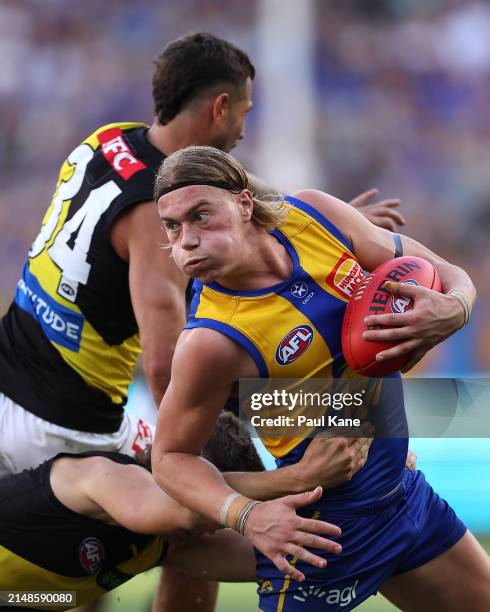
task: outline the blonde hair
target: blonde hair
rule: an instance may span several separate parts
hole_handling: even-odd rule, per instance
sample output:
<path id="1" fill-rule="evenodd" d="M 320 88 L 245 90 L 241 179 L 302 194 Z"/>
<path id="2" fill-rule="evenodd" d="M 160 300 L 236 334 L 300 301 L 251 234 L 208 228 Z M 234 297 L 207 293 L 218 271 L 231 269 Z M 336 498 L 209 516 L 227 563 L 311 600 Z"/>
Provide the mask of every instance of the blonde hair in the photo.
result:
<path id="1" fill-rule="evenodd" d="M 237 194 L 246 189 L 252 190 L 253 202 L 252 222 L 270 232 L 284 223 L 290 208 L 279 193 L 258 197 L 254 194 L 249 183 L 249 177 L 239 162 L 229 154 L 218 149 L 208 146 L 190 146 L 174 153 L 166 158 L 161 165 L 156 175 L 154 190 L 154 197 L 157 202 L 166 188 L 179 183 L 190 183 L 194 181 L 216 183 L 222 183 L 237 188 L 229 191 Z"/>

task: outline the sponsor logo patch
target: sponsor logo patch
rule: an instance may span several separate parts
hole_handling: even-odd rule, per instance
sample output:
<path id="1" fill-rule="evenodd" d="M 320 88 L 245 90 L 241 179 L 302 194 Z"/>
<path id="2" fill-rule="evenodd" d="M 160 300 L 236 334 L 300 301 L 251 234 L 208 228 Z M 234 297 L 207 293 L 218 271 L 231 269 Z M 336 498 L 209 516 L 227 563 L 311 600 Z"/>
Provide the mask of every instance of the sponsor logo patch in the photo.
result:
<path id="1" fill-rule="evenodd" d="M 44 333 L 50 341 L 75 352 L 80 350 L 81 337 L 84 323 L 83 315 L 60 304 L 49 295 L 42 287 L 35 276 L 30 272 L 27 263 L 24 267 L 23 278 L 18 282 L 15 297 L 15 302 L 38 322 Z"/>
<path id="2" fill-rule="evenodd" d="M 276 362 L 280 365 L 288 365 L 297 359 L 306 352 L 312 342 L 314 333 L 312 328 L 307 325 L 301 325 L 293 329 L 282 339 L 277 348 L 275 356 Z"/>
<path id="3" fill-rule="evenodd" d="M 328 589 L 323 586 L 309 586 L 304 585 L 298 588 L 297 593 L 292 597 L 296 600 L 302 602 L 306 602 L 308 598 L 315 597 L 322 600 L 324 599 L 327 606 L 335 606 L 335 609 L 346 607 L 352 603 L 357 598 L 356 589 L 359 582 L 357 579 L 355 583 L 342 589 Z"/>
<path id="4" fill-rule="evenodd" d="M 89 537 L 83 540 L 79 548 L 79 557 L 80 563 L 85 572 L 91 575 L 95 575 L 101 570 L 102 564 L 106 556 L 104 544 L 94 537 Z"/>
<path id="5" fill-rule="evenodd" d="M 58 287 L 57 292 L 60 296 L 73 303 L 75 302 L 78 290 L 78 282 L 73 281 L 69 279 L 62 275 Z"/>
<path id="6" fill-rule="evenodd" d="M 412 298 L 401 296 L 392 296 L 390 302 L 390 308 L 393 313 L 400 314 L 412 309 L 414 306 L 414 302 Z M 408 279 L 401 282 L 404 284 L 408 284 L 412 285 L 419 286 L 419 284 L 416 280 L 412 279 Z"/>
<path id="7" fill-rule="evenodd" d="M 328 285 L 348 301 L 352 296 L 357 288 L 364 280 L 364 274 L 362 269 L 358 262 L 348 253 L 344 253 L 338 261 L 325 280 Z"/>
<path id="8" fill-rule="evenodd" d="M 304 297 L 307 294 L 308 290 L 308 285 L 304 282 L 297 282 L 292 285 L 290 290 L 292 295 L 300 299 Z"/>
<path id="9" fill-rule="evenodd" d="M 119 128 L 113 128 L 104 131 L 98 135 L 98 139 L 101 144 L 101 151 L 105 158 L 115 171 L 125 180 L 127 180 L 140 170 L 146 168 L 145 164 L 135 156 L 130 148 L 125 142 L 122 130 Z"/>

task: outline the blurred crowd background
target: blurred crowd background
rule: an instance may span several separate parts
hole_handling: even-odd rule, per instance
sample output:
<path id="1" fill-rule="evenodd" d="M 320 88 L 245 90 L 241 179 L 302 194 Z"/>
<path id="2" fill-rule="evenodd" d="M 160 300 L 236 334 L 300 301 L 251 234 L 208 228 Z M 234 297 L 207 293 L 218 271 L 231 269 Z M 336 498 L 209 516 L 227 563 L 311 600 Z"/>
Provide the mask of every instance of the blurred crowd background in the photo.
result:
<path id="1" fill-rule="evenodd" d="M 314 16 L 311 34 L 313 104 L 308 107 L 315 137 L 312 146 L 321 171 L 315 185 L 347 200 L 373 186 L 380 188 L 380 195 L 401 197 L 408 226 L 402 230 L 468 270 L 475 279 L 480 297 L 472 326 L 435 351 L 423 366 L 432 372 L 465 374 L 490 371 L 490 330 L 488 274 L 490 267 L 490 120 L 488 104 L 490 97 L 490 6 L 487 1 L 459 0 L 305 0 Z M 61 161 L 85 136 L 104 123 L 125 120 L 152 122 L 151 88 L 152 61 L 167 41 L 194 31 L 209 31 L 230 40 L 247 51 L 258 68 L 254 108 L 248 120 L 248 136 L 234 152 L 255 173 L 263 177 L 257 153 L 261 113 L 266 101 L 280 109 L 285 99 L 298 93 L 288 87 L 288 79 L 305 69 L 287 50 L 295 45 L 295 26 L 269 29 L 277 57 L 286 59 L 279 76 L 266 73 L 271 63 L 261 59 L 258 25 L 265 0 L 224 0 L 146 0 L 136 3 L 132 0 L 0 0 L 0 262 L 0 310 L 7 308 L 19 275 L 23 258 L 50 199 Z M 292 141 L 284 176 L 303 163 L 300 150 Z M 299 117 L 289 116 L 282 127 L 286 135 Z"/>
<path id="2" fill-rule="evenodd" d="M 308 37 L 310 104 L 283 118 L 281 139 L 284 185 L 293 169 L 312 162 L 303 155 L 295 125 L 308 118 L 310 129 L 308 146 L 317 166 L 315 185 L 298 184 L 297 188 L 315 186 L 347 200 L 372 187 L 380 189 L 380 197 L 401 197 L 407 224 L 402 232 L 414 237 L 448 259 L 464 267 L 474 278 L 480 297 L 470 326 L 433 351 L 417 371 L 429 375 L 477 376 L 490 372 L 490 2 L 479 0 L 295 0 L 309 10 L 310 20 Z M 167 42 L 194 31 L 207 31 L 231 41 L 248 52 L 258 71 L 255 87 L 255 106 L 248 119 L 247 136 L 233 152 L 251 171 L 267 179 L 263 172 L 262 135 L 266 107 L 282 112 L 298 94 L 293 85 L 306 69 L 301 55 L 295 53 L 299 35 L 293 19 L 284 27 L 292 0 L 139 0 L 0 0 L 0 315 L 9 305 L 28 249 L 51 198 L 60 165 L 70 151 L 100 125 L 117 121 L 152 121 L 151 78 L 153 60 Z M 436 483 L 479 531 L 490 531 L 490 517 L 485 505 L 490 499 L 488 441 L 435 445 L 428 440 L 418 448 L 422 468 L 433 471 Z M 267 52 L 275 61 L 265 55 L 263 15 L 273 2 L 282 9 L 276 26 L 273 17 L 266 25 Z M 133 395 L 140 406 L 145 392 L 139 383 Z M 280 189 L 281 175 L 276 173 L 274 179 Z M 288 143 L 288 132 L 296 134 Z"/>

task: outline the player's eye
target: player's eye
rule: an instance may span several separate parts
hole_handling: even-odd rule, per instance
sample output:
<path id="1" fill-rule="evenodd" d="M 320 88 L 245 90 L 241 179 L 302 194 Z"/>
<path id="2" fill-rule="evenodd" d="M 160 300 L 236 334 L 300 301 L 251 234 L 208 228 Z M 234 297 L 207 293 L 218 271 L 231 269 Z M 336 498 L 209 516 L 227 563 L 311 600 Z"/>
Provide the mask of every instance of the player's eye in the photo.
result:
<path id="1" fill-rule="evenodd" d="M 194 218 L 196 222 L 201 223 L 205 222 L 209 217 L 210 216 L 209 213 L 204 212 L 200 212 L 196 214 Z"/>
<path id="2" fill-rule="evenodd" d="M 168 232 L 172 232 L 176 231 L 180 228 L 180 224 L 175 222 L 174 222 L 169 221 L 164 223 L 164 226 L 167 231 Z"/>

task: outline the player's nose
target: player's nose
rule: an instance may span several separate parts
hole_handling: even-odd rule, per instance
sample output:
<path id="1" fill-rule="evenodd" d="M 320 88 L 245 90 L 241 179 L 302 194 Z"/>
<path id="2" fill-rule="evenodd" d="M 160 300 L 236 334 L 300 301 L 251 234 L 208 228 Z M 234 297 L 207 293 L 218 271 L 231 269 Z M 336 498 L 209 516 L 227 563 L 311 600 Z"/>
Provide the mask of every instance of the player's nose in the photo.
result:
<path id="1" fill-rule="evenodd" d="M 199 245 L 200 242 L 199 237 L 199 232 L 193 228 L 183 223 L 181 235 L 181 247 L 186 250 L 191 250 Z"/>

